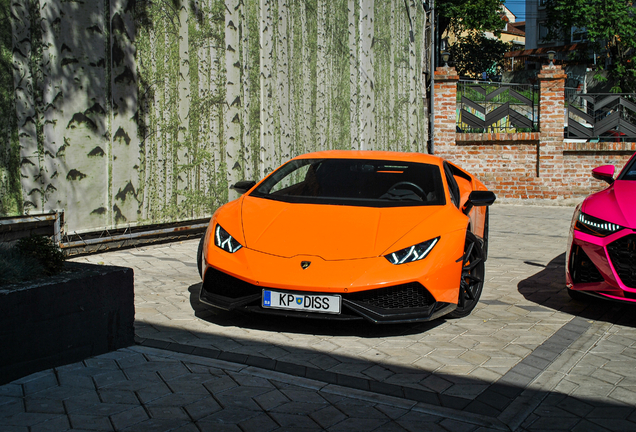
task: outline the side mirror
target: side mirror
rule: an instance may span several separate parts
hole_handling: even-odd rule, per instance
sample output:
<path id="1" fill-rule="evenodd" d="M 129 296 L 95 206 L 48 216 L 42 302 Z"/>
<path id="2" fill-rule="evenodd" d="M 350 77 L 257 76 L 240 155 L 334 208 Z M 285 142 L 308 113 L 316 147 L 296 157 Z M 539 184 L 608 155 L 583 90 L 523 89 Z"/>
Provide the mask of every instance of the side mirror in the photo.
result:
<path id="1" fill-rule="evenodd" d="M 242 194 L 246 193 L 249 190 L 254 186 L 256 185 L 256 182 L 251 180 L 243 180 L 245 181 L 240 181 L 230 187 L 239 193 Z"/>
<path id="2" fill-rule="evenodd" d="M 611 165 L 605 165 L 593 169 L 592 174 L 593 178 L 604 181 L 611 185 L 614 181 L 615 166 Z"/>
<path id="3" fill-rule="evenodd" d="M 474 191 L 471 192 L 465 205 L 463 210 L 464 214 L 468 214 L 473 207 L 488 206 L 492 205 L 496 199 L 496 195 L 491 191 Z"/>

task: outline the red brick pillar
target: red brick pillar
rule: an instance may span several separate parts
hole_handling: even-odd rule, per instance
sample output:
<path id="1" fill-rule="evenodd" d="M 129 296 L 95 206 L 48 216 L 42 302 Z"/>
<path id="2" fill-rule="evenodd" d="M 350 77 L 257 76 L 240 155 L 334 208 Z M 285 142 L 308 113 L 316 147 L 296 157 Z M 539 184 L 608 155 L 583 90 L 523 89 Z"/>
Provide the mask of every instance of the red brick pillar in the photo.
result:
<path id="1" fill-rule="evenodd" d="M 459 77 L 454 67 L 446 67 L 437 67 L 434 74 L 434 113 L 435 117 L 434 124 L 434 139 L 435 147 L 451 146 L 455 146 L 456 142 L 456 104 L 457 84 Z"/>
<path id="2" fill-rule="evenodd" d="M 545 198 L 556 198 L 558 194 L 557 190 L 563 183 L 563 144 L 564 138 L 565 104 L 564 100 L 566 75 L 561 66 L 544 66 L 538 76 L 540 83 L 539 119 L 540 135 L 537 165 L 537 176 L 551 182 L 551 187 L 543 189 L 546 194 Z"/>

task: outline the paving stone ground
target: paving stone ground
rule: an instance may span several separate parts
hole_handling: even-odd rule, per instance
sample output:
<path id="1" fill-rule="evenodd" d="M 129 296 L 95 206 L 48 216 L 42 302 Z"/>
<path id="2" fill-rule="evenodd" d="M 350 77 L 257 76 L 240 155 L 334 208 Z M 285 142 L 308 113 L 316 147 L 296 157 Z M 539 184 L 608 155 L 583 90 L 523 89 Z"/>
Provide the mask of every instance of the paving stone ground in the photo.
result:
<path id="1" fill-rule="evenodd" d="M 77 257 L 76 261 L 133 267 L 135 274 L 136 334 L 140 345 L 79 363 L 36 374 L 0 388 L 0 430 L 260 430 L 322 429 L 327 430 L 434 430 L 447 431 L 501 430 L 636 431 L 636 306 L 597 301 L 579 302 L 570 299 L 564 287 L 564 254 L 573 207 L 491 206 L 489 258 L 486 267 L 487 279 L 481 301 L 470 317 L 421 324 L 378 326 L 367 323 L 343 323 L 227 313 L 208 309 L 198 302 L 200 282 L 195 260 L 198 239 Z"/>
<path id="2" fill-rule="evenodd" d="M 487 430 L 494 422 L 476 415 L 470 416 L 450 412 L 446 415 L 441 411 L 434 412 L 426 405 L 412 401 L 360 391 L 239 364 L 145 347 L 132 347 L 73 364 L 34 374 L 0 387 L 0 431 L 129 431 L 133 432 L 194 431 L 281 431 L 310 430 L 348 431 Z"/>

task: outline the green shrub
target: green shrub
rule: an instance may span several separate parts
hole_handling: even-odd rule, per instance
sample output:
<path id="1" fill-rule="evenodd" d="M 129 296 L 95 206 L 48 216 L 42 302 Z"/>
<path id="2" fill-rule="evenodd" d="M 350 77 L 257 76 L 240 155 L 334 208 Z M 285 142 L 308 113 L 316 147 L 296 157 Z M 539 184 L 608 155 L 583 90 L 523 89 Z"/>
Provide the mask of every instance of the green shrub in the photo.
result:
<path id="1" fill-rule="evenodd" d="M 24 257 L 30 257 L 34 258 L 41 264 L 46 275 L 52 275 L 60 273 L 64 268 L 65 256 L 57 246 L 53 242 L 49 237 L 39 236 L 26 237 L 19 239 L 15 246 L 16 251 Z"/>
<path id="2" fill-rule="evenodd" d="M 61 251 L 48 237 L 42 236 L 35 236 L 27 238 L 23 238 L 19 240 L 12 246 L 0 245 L 0 285 L 11 284 L 57 274 L 64 270 L 64 263 L 65 257 Z"/>
<path id="3" fill-rule="evenodd" d="M 7 247 L 0 244 L 0 285 L 11 284 L 20 282 L 34 278 L 39 277 L 44 274 L 42 266 L 36 258 L 32 257 L 26 257 L 17 252 L 14 247 Z"/>

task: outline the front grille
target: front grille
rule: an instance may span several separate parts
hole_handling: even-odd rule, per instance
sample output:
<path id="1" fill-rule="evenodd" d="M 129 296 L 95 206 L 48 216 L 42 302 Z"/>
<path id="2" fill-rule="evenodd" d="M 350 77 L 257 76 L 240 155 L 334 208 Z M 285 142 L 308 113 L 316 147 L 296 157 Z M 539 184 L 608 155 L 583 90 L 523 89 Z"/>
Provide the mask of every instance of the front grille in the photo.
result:
<path id="1" fill-rule="evenodd" d="M 581 247 L 577 245 L 572 250 L 570 270 L 574 283 L 582 283 L 603 282 L 604 280 L 602 276 L 594 264 Z"/>
<path id="2" fill-rule="evenodd" d="M 429 307 L 435 303 L 433 296 L 420 284 L 416 282 L 385 288 L 359 292 L 343 296 L 353 302 L 365 304 L 384 309 L 403 309 Z"/>
<path id="3" fill-rule="evenodd" d="M 256 286 L 210 267 L 206 272 L 202 289 L 208 293 L 234 299 L 261 293 L 262 287 Z"/>
<path id="4" fill-rule="evenodd" d="M 401 285 L 343 295 L 344 298 L 358 304 L 388 310 L 399 310 L 417 308 L 429 308 L 436 304 L 434 297 L 420 283 L 409 283 Z M 263 287 L 254 285 L 229 275 L 213 268 L 209 268 L 206 272 L 202 290 L 207 293 L 232 299 L 237 299 L 261 293 Z"/>
<path id="5" fill-rule="evenodd" d="M 636 288 L 636 235 L 632 234 L 621 238 L 609 244 L 607 248 L 611 261 L 615 269 L 623 284 L 631 288 Z"/>

